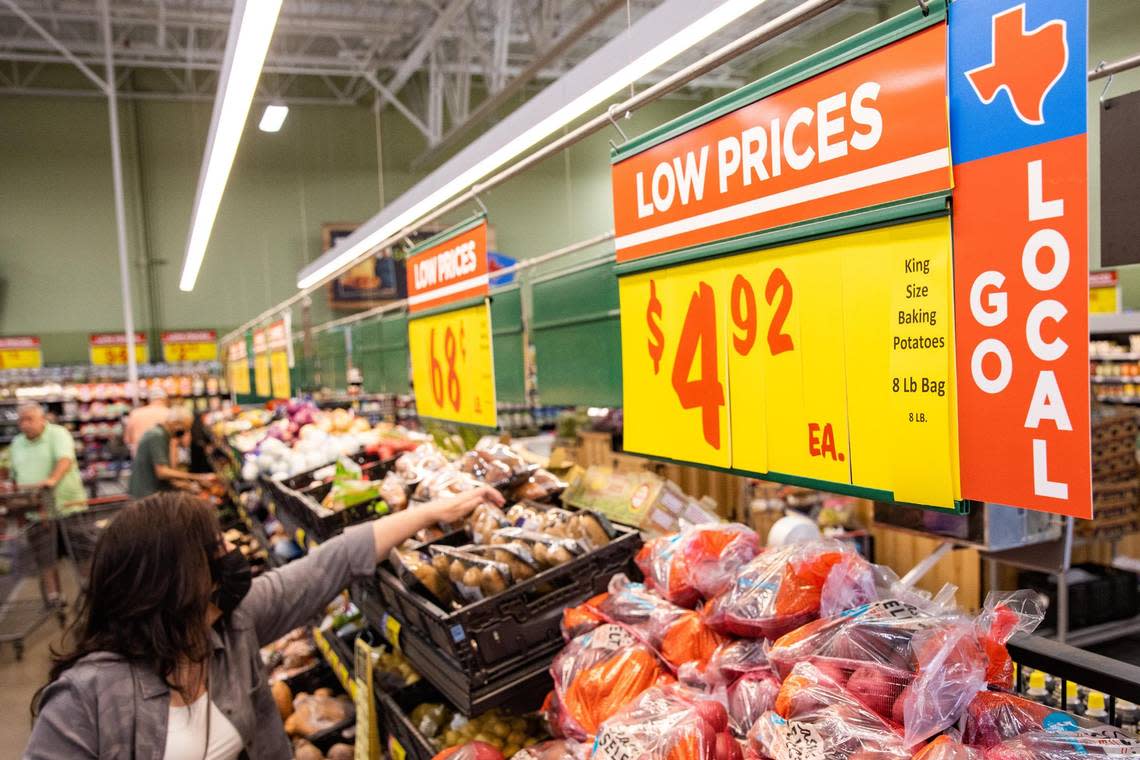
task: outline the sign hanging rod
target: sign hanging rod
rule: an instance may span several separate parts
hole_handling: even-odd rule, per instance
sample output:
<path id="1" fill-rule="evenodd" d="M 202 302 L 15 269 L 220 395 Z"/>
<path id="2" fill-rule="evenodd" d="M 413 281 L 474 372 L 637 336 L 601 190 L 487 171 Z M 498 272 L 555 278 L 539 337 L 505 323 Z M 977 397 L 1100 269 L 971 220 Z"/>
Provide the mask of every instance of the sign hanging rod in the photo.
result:
<path id="1" fill-rule="evenodd" d="M 795 28 L 843 2 L 843 0 L 807 0 L 795 8 L 762 25 L 640 92 L 600 113 L 577 128 L 489 177 L 383 241 L 371 252 L 361 255 L 337 271 L 308 287 L 298 290 L 295 294 L 251 319 L 225 336 L 222 341 L 228 341 L 260 322 L 288 308 L 350 269 L 364 259 L 406 237 L 422 226 L 471 201 L 475 196 L 503 183 L 549 157 L 555 155 L 588 137 L 610 126 L 610 111 L 621 114 L 639 109 L 679 89 L 689 82 L 751 50 Z"/>

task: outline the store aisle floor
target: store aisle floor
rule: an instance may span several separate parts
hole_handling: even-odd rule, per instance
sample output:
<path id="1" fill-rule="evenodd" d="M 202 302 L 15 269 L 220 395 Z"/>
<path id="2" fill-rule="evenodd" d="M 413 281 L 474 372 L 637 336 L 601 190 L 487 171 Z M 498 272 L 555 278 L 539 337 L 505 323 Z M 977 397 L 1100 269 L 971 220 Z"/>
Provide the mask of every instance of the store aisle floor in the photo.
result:
<path id="1" fill-rule="evenodd" d="M 46 679 L 50 665 L 50 646 L 59 646 L 62 633 L 57 620 L 53 618 L 45 622 L 25 640 L 25 647 L 22 660 L 17 662 L 12 645 L 0 643 L 0 717 L 0 760 L 18 760 L 22 754 L 30 734 L 31 722 L 29 707 L 33 695 Z M 69 604 L 69 609 L 73 608 L 77 597 L 76 577 L 70 566 L 61 567 L 65 598 Z"/>

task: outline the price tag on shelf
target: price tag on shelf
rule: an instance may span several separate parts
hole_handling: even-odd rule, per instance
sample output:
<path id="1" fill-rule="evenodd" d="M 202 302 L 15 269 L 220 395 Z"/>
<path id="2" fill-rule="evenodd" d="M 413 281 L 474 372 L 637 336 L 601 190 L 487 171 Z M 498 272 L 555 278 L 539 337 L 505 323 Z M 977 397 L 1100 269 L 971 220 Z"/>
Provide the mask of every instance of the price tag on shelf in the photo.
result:
<path id="1" fill-rule="evenodd" d="M 89 335 L 89 353 L 91 364 L 98 366 L 126 365 L 128 363 L 127 336 L 123 333 L 110 334 L 106 333 Z M 135 334 L 135 359 L 138 364 L 145 363 L 150 359 L 145 334 L 140 332 Z"/>
<path id="2" fill-rule="evenodd" d="M 801 479 L 892 494 L 895 500 L 952 508 L 958 498 L 954 399 L 949 219 L 945 217 L 854 233 L 621 277 L 625 429 L 627 450 L 787 479 Z"/>
<path id="3" fill-rule="evenodd" d="M 420 416 L 494 428 L 497 419 L 495 395 L 493 351 L 491 339 L 491 321 L 489 304 L 485 302 L 478 305 L 408 320 L 408 332 L 417 412 Z"/>
<path id="4" fill-rule="evenodd" d="M 161 337 L 164 361 L 170 363 L 193 362 L 205 362 L 216 361 L 218 356 L 215 330 L 187 331 L 163 332 Z"/>
<path id="5" fill-rule="evenodd" d="M 388 741 L 388 749 L 391 760 L 405 760 L 407 756 L 406 750 L 394 736 L 389 736 Z"/>
<path id="6" fill-rule="evenodd" d="M 43 367 L 42 352 L 39 338 L 35 336 L 15 336 L 0 338 L 0 369 L 22 369 Z"/>
<path id="7" fill-rule="evenodd" d="M 399 637 L 401 626 L 400 622 L 389 614 L 385 612 L 382 619 L 384 629 L 383 633 L 388 643 L 394 648 L 400 650 Z"/>

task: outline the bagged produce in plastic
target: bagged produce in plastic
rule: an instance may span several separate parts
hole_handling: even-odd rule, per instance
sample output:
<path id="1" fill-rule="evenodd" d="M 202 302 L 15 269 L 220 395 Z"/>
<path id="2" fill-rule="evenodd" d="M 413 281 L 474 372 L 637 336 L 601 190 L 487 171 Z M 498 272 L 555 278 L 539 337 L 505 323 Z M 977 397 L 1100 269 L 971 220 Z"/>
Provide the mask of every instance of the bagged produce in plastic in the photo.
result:
<path id="1" fill-rule="evenodd" d="M 491 745 L 481 742 L 474 742 L 447 749 L 434 756 L 433 760 L 506 760 L 500 751 Z"/>
<path id="2" fill-rule="evenodd" d="M 962 738 L 966 744 L 987 749 L 1008 740 L 1036 731 L 1062 730 L 1069 732 L 1100 727 L 1104 725 L 1096 721 L 1071 714 L 1012 694 L 986 691 L 977 694 L 970 702 L 966 711 Z"/>
<path id="3" fill-rule="evenodd" d="M 638 553 L 637 562 L 650 587 L 675 604 L 685 607 L 693 607 L 703 598 L 710 598 L 726 589 L 740 568 L 758 553 L 760 542 L 759 537 L 751 529 L 739 524 L 713 524 L 685 525 L 678 533 L 653 539 Z"/>
<path id="4" fill-rule="evenodd" d="M 783 760 L 908 760 L 913 754 L 907 749 L 899 726 L 870 709 L 860 700 L 853 696 L 827 672 L 807 662 L 797 664 L 781 686 L 774 711 L 765 712 L 748 733 L 750 745 L 759 756 Z"/>
<path id="5" fill-rule="evenodd" d="M 993 686 L 1007 690 L 1013 687 L 1013 664 L 1005 645 L 1015 633 L 1030 633 L 1035 630 L 1044 618 L 1044 610 L 1036 594 L 1027 590 L 1005 593 L 991 593 L 987 595 L 982 612 L 978 616 L 975 624 L 987 656 L 986 681 Z"/>
<path id="6" fill-rule="evenodd" d="M 691 688 L 723 698 L 727 706 L 730 727 L 735 735 L 743 737 L 764 712 L 773 709 L 780 686 L 780 680 L 768 665 L 765 643 L 754 639 L 741 639 L 723 643 L 715 649 L 703 668 L 696 662 L 686 663 L 678 669 L 678 679 Z"/>
<path id="7" fill-rule="evenodd" d="M 514 755 L 511 760 L 586 760 L 590 757 L 592 748 L 590 744 L 578 742 L 566 739 L 557 739 L 539 743 L 524 749 Z"/>
<path id="8" fill-rule="evenodd" d="M 956 738 L 949 736 L 941 736 L 934 740 L 915 755 L 913 760 L 985 760 L 985 753 L 981 750 L 963 744 Z"/>
<path id="9" fill-rule="evenodd" d="M 728 718 L 725 706 L 720 702 L 678 684 L 650 688 L 601 725 L 596 738 L 593 757 L 597 760 L 742 760 L 743 750 L 728 730 Z"/>
<path id="10" fill-rule="evenodd" d="M 564 640 L 568 641 L 597 627 L 607 621 L 599 610 L 600 606 L 609 596 L 608 592 L 603 592 L 574 607 L 564 608 L 561 625 L 561 629 Z"/>
<path id="11" fill-rule="evenodd" d="M 745 674 L 730 684 L 727 690 L 727 698 L 730 727 L 737 736 L 745 737 L 750 729 L 763 714 L 773 709 L 781 686 L 779 679 L 770 670 L 760 669 Z"/>
<path id="12" fill-rule="evenodd" d="M 822 591 L 833 568 L 845 558 L 855 553 L 848 545 L 834 540 L 824 540 L 789 546 L 767 549 L 739 569 L 734 580 L 725 591 L 711 600 L 705 609 L 706 623 L 721 633 L 744 637 L 774 639 L 819 617 Z"/>
<path id="13" fill-rule="evenodd" d="M 662 598 L 642 584 L 630 581 L 623 573 L 610 578 L 607 597 L 598 604 L 597 610 L 607 621 L 619 624 L 631 630 L 639 639 L 655 649 L 660 649 L 665 633 L 671 625 L 688 611 Z"/>
<path id="14" fill-rule="evenodd" d="M 668 623 L 661 638 L 659 650 L 664 660 L 675 670 L 687 663 L 693 663 L 702 669 L 718 647 L 726 641 L 725 637 L 713 630 L 705 624 L 698 613 L 694 611 L 685 611 Z"/>
<path id="15" fill-rule="evenodd" d="M 551 713 L 551 723 L 562 736 L 582 741 L 594 735 L 601 723 L 664 676 L 666 672 L 653 650 L 638 641 L 631 632 L 617 625 L 607 623 L 572 640 L 554 659 L 551 668 L 554 684 L 554 695 Z"/>
<path id="16" fill-rule="evenodd" d="M 1068 731 L 1057 725 L 1045 731 L 1034 731 L 1004 742 L 985 751 L 984 760 L 1088 760 L 1089 756 L 1140 757 L 1140 739 L 1115 727 L 1102 725 Z"/>

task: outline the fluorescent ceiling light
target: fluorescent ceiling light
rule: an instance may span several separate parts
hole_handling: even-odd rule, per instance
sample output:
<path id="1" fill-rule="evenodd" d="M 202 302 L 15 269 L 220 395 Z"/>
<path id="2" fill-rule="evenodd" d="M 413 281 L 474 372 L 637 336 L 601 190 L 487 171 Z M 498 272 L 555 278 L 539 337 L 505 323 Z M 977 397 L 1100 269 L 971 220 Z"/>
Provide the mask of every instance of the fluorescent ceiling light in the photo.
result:
<path id="1" fill-rule="evenodd" d="M 523 130 L 471 166 L 445 181 L 443 185 L 427 193 L 401 212 L 360 236 L 353 235 L 344 241 L 345 250 L 330 252 L 301 271 L 296 287 L 303 289 L 316 285 L 379 246 L 398 232 L 463 192 L 476 183 L 603 102 L 617 92 L 635 82 L 765 2 L 767 0 L 726 0 L 691 22 L 680 26 L 674 34 L 627 63 L 549 115 Z M 603 48 L 578 66 L 581 67 L 600 57 L 616 62 L 620 57 Z M 431 181 L 430 177 L 406 193 L 413 196 Z M 610 44 L 619 43 L 637 31 L 638 24 Z M 436 172 L 442 174 L 461 156 L 462 152 Z"/>
<path id="2" fill-rule="evenodd" d="M 264 132 L 275 133 L 279 131 L 285 120 L 289 110 L 288 106 L 281 104 L 268 104 L 265 109 L 259 125 L 259 129 Z"/>
<path id="3" fill-rule="evenodd" d="M 282 0 L 238 0 L 234 7 L 226 53 L 214 106 L 210 132 L 199 181 L 180 285 L 182 291 L 193 291 L 232 165 L 281 6 Z"/>

